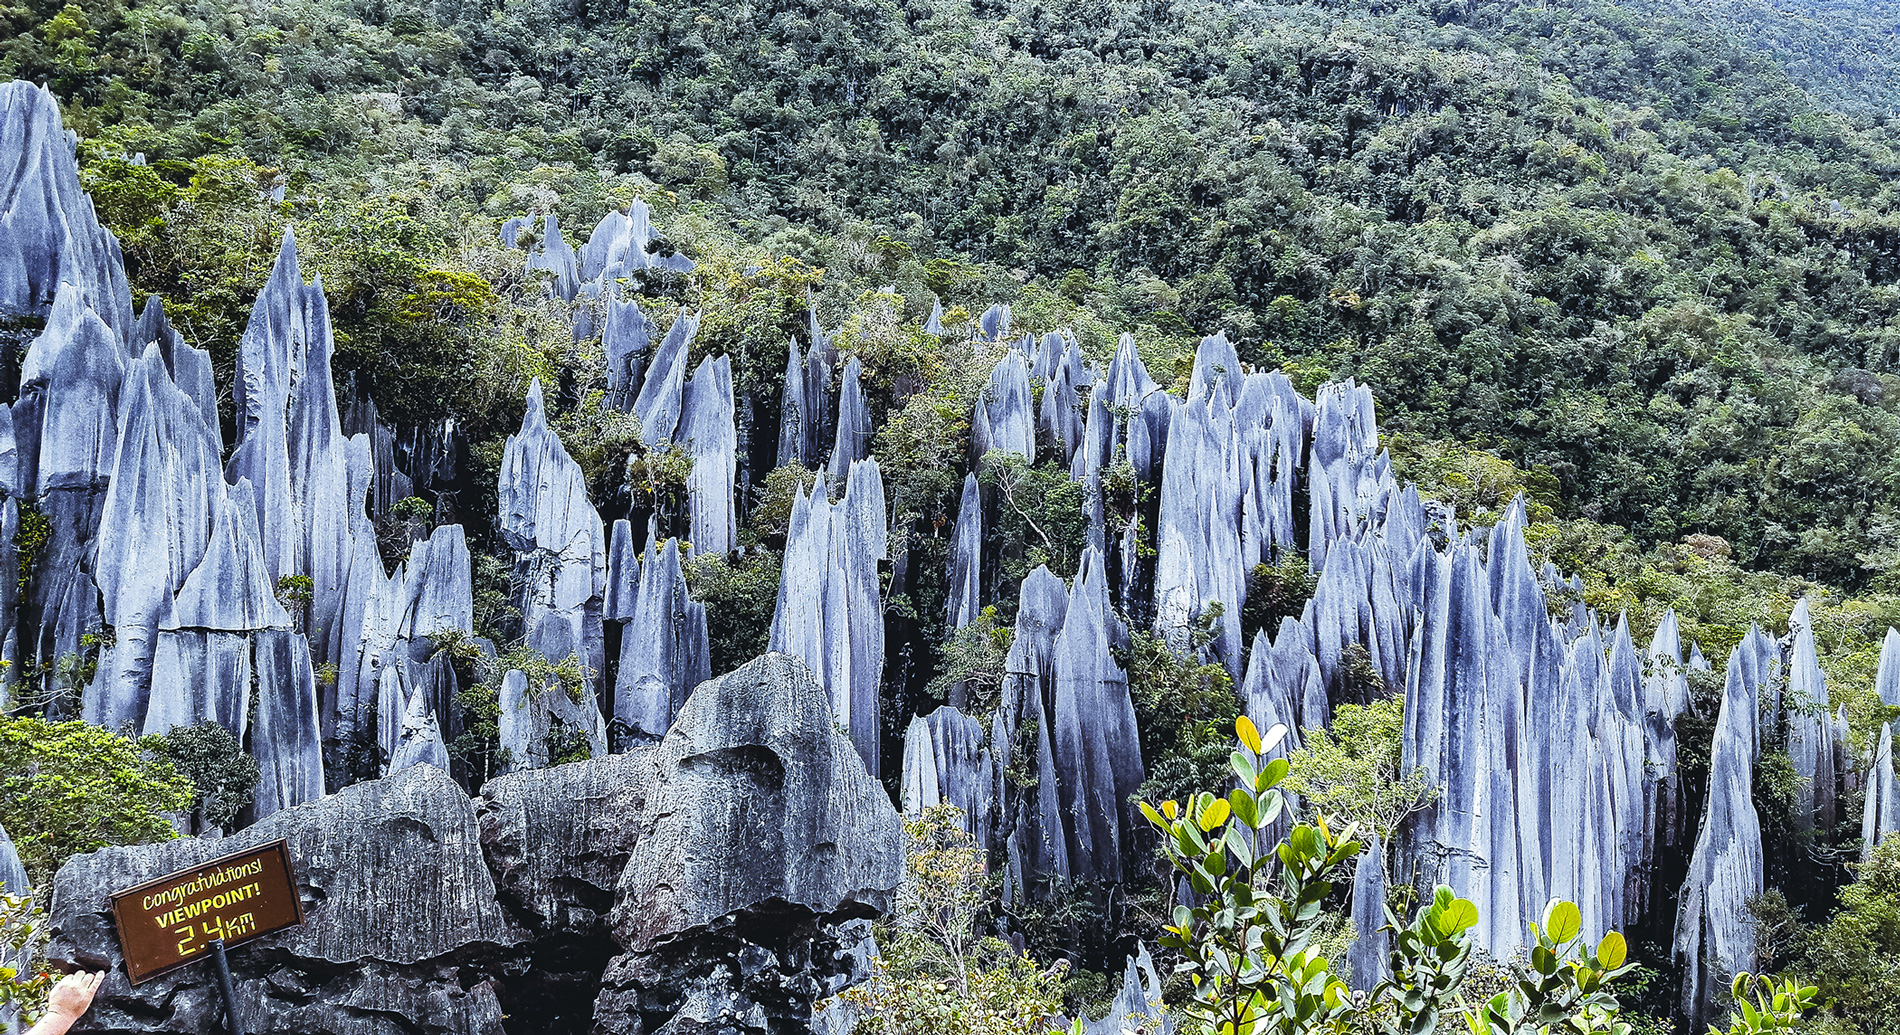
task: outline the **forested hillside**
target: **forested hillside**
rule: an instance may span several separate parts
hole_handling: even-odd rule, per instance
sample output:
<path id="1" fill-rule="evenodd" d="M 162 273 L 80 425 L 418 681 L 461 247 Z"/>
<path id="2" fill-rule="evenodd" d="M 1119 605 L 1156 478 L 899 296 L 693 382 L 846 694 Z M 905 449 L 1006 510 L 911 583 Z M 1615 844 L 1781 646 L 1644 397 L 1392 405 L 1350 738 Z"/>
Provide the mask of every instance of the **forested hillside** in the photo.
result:
<path id="1" fill-rule="evenodd" d="M 1891 322 L 1900 263 L 1889 143 L 1818 106 L 1777 65 L 1692 22 L 1609 5 L 1425 4 L 633 4 L 125 4 L 109 1 L 10 9 L 4 71 L 54 83 L 89 143 L 91 181 L 131 254 L 136 285 L 186 305 L 193 338 L 228 356 L 237 305 L 263 274 L 264 243 L 284 218 L 334 228 L 348 268 L 331 283 L 352 326 L 346 364 L 404 373 L 414 386 L 399 408 L 417 416 L 470 409 L 449 371 L 464 350 L 407 326 L 390 293 L 413 293 L 431 268 L 485 276 L 481 222 L 535 207 L 590 221 L 608 198 L 642 194 L 693 215 L 665 223 L 826 269 L 820 314 L 836 313 L 863 288 L 894 281 L 914 307 L 925 285 L 955 305 L 1032 292 L 1167 342 L 1225 328 L 1250 362 L 1294 363 L 1305 379 L 1360 373 L 1403 433 L 1478 443 L 1558 480 L 1561 511 L 1622 524 L 1650 543 L 1694 532 L 1723 536 L 1743 562 L 1858 587 L 1877 583 L 1897 552 L 1894 382 L 1900 335 Z M 285 208 L 252 205 L 250 189 L 282 180 Z M 136 152 L 152 163 L 132 172 L 114 156 Z"/>
<path id="2" fill-rule="evenodd" d="M 1074 974 L 992 954 L 1001 985 L 1074 1009 L 1097 1006 L 1127 952 L 1166 921 L 1171 889 L 1133 806 L 1228 785 L 1236 714 L 1267 710 L 1294 728 L 1282 774 L 1304 801 L 1378 834 L 1371 871 L 1505 844 L 1541 875 L 1515 886 L 1507 864 L 1460 876 L 1486 911 L 1477 944 L 1509 958 L 1548 891 L 1581 899 L 1590 935 L 1621 924 L 1635 965 L 1623 1006 L 1646 1033 L 1722 1017 L 1722 965 L 1818 976 L 1834 1033 L 1890 1035 L 1894 849 L 1862 844 L 1900 821 L 1891 775 L 1900 678 L 1900 146 L 1887 129 L 1878 4 L 1845 20 L 1737 4 L 1404 0 L 1297 4 L 1184 0 L 438 0 L 27 0 L 0 8 L 0 76 L 48 83 L 60 110 L 20 115 L 46 156 L 12 182 L 53 183 L 58 122 L 78 133 L 77 184 L 121 247 L 138 325 L 53 308 L 1 313 L 0 392 L 28 436 L 49 385 L 76 398 L 80 349 L 142 383 L 121 409 L 84 395 L 104 444 L 67 483 L 9 489 L 0 599 L 18 599 L 17 665 L 0 670 L 10 712 L 167 732 L 174 695 L 153 658 L 206 629 L 302 661 L 280 744 L 227 714 L 220 752 L 260 756 L 270 797 L 232 808 L 198 785 L 195 824 L 324 799 L 426 760 L 473 793 L 509 769 L 606 755 L 665 735 L 687 691 L 772 647 L 803 655 L 867 771 L 908 808 L 912 778 L 993 788 L 995 840 L 963 846 L 982 928 Z M 176 610 L 220 603 L 192 581 L 207 530 L 249 580 L 224 615 L 176 624 Z M 170 584 L 113 553 L 156 525 L 183 529 Z M 138 449 L 176 454 L 189 435 L 190 493 L 139 482 Z M 64 859 L 19 834 L 29 807 L 2 814 L 42 883 Z M 1572 856 L 1552 820 L 1568 799 L 1596 839 Z M 1331 898 L 1326 951 L 1372 930 Z M 1411 771 L 1428 728 L 1447 745 L 1429 788 Z M 1074 864 L 1036 856 L 1039 829 L 1087 847 Z M 438 628 L 397 615 L 433 602 Z"/>
<path id="3" fill-rule="evenodd" d="M 1900 8 L 1886 0 L 1801 0 L 1776 4 L 1762 0 L 1703 0 L 1674 10 L 1706 18 L 1710 24 L 1730 34 L 1738 43 L 1759 50 L 1783 66 L 1794 79 L 1822 103 L 1868 121 L 1883 123 L 1900 111 L 1900 86 L 1895 75 L 1900 69 Z"/>

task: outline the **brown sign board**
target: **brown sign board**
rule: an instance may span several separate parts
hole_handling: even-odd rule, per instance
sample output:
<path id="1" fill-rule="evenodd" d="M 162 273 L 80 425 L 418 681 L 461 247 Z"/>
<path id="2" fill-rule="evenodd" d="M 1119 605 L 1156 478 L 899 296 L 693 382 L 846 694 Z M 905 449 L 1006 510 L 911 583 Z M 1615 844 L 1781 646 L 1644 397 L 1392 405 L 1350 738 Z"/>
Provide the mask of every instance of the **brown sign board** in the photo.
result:
<path id="1" fill-rule="evenodd" d="M 217 937 L 229 948 L 303 922 L 302 907 L 284 840 L 278 840 L 144 883 L 111 896 L 111 906 L 131 982 L 136 984 L 199 959 Z"/>

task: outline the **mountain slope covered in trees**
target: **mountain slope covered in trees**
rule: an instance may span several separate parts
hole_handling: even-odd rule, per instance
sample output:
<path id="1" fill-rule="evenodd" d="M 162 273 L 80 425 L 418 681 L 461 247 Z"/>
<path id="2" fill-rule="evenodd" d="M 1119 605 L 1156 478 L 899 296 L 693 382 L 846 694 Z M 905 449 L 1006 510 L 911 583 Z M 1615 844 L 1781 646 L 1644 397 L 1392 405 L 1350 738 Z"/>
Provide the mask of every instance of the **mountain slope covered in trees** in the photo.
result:
<path id="1" fill-rule="evenodd" d="M 282 216 L 334 225 L 359 274 L 338 284 L 362 321 L 342 359 L 418 382 L 405 410 L 434 415 L 471 409 L 442 369 L 467 351 L 406 326 L 384 296 L 443 293 L 430 269 L 483 274 L 477 218 L 542 206 L 588 220 L 608 197 L 668 192 L 699 226 L 827 270 L 821 313 L 884 281 L 967 305 L 1034 290 L 1169 343 L 1225 328 L 1250 362 L 1294 364 L 1306 378 L 1359 373 L 1402 433 L 1475 442 L 1556 479 L 1562 511 L 1624 525 L 1652 544 L 1693 532 L 1723 536 L 1743 561 L 1860 587 L 1882 581 L 1900 549 L 1900 468 L 1880 444 L 1895 437 L 1900 334 L 1891 323 L 1900 264 L 1890 142 L 1820 106 L 1779 67 L 1694 20 L 1612 5 L 1073 3 L 629 4 L 134 4 L 95 2 L 11 9 L 5 70 L 54 82 L 95 147 L 93 188 L 128 242 L 138 286 L 194 306 L 200 343 L 229 351 L 236 300 L 261 278 L 266 250 L 207 258 L 178 243 L 204 199 L 175 197 L 232 176 L 288 179 L 287 208 L 250 219 L 261 242 Z M 107 156 L 143 152 L 153 164 L 136 175 Z"/>

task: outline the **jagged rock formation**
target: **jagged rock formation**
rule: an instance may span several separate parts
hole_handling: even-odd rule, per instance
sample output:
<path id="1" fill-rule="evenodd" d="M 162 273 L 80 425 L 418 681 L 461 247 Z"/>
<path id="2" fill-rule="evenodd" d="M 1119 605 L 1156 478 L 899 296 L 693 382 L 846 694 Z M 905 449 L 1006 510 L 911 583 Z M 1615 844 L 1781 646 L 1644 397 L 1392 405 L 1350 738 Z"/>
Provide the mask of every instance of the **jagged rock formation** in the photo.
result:
<path id="1" fill-rule="evenodd" d="M 1012 348 L 993 369 L 986 393 L 977 401 L 972 418 L 972 439 L 974 451 L 979 458 L 992 451 L 1012 452 L 1033 463 L 1036 458 L 1035 413 L 1033 407 L 1028 367 L 1022 353 Z"/>
<path id="2" fill-rule="evenodd" d="M 831 428 L 835 410 L 829 388 L 833 367 L 833 358 L 829 341 L 818 326 L 814 311 L 809 346 L 802 359 L 794 342 L 788 346 L 787 366 L 781 396 L 781 425 L 776 463 L 781 466 L 793 463 L 814 467 L 826 455 L 827 443 L 832 441 Z"/>
<path id="3" fill-rule="evenodd" d="M 1089 1035 L 1121 1035 L 1136 1031 L 1167 1035 L 1173 1032 L 1172 1021 L 1162 1000 L 1162 983 L 1147 948 L 1143 945 L 1138 954 L 1128 957 L 1121 987 L 1106 1013 L 1102 1017 L 1092 1020 L 1084 1018 L 1083 1030 Z M 1054 1031 L 1069 1031 L 1072 1025 L 1066 1018 L 1058 1018 L 1051 1026 Z"/>
<path id="4" fill-rule="evenodd" d="M 970 472 L 965 478 L 961 492 L 949 562 L 946 625 L 951 630 L 959 629 L 976 619 L 981 610 L 981 583 L 983 544 L 982 533 L 982 505 L 980 487 L 975 472 Z"/>
<path id="5" fill-rule="evenodd" d="M 965 828 L 986 841 L 993 826 L 993 790 L 990 755 L 984 745 L 985 733 L 982 723 L 949 705 L 913 719 L 906 733 L 901 786 L 901 804 L 906 817 L 915 817 L 940 806 L 953 806 L 961 812 Z"/>
<path id="6" fill-rule="evenodd" d="M 1383 854 L 1377 834 L 1367 837 L 1366 846 L 1356 865 L 1352 889 L 1351 915 L 1356 937 L 1347 950 L 1348 981 L 1355 991 L 1368 991 L 1390 975 L 1390 933 L 1386 919 L 1387 886 L 1383 869 Z"/>
<path id="7" fill-rule="evenodd" d="M 591 1027 L 600 974 L 617 951 L 607 925 L 617 883 L 635 843 L 638 822 L 657 772 L 651 746 L 638 746 L 624 754 L 504 776 L 482 786 L 479 806 L 482 847 L 502 905 L 531 935 L 519 974 L 503 986 L 503 1005 L 510 1015 L 532 1023 L 536 1031 L 585 1031 Z"/>
<path id="8" fill-rule="evenodd" d="M 1797 830 L 1810 829 L 1817 824 L 1827 828 L 1834 824 L 1836 787 L 1835 748 L 1826 681 L 1816 654 L 1808 599 L 1798 600 L 1788 621 L 1793 642 L 1788 671 L 1788 684 L 1784 705 L 1788 715 L 1787 750 L 1800 781 L 1795 793 L 1794 820 Z"/>
<path id="9" fill-rule="evenodd" d="M 665 1023 L 680 1031 L 716 1022 L 720 1030 L 768 1032 L 808 1024 L 819 988 L 808 971 L 823 959 L 803 956 L 813 942 L 837 941 L 824 928 L 887 910 L 902 874 L 902 831 L 898 816 L 849 741 L 834 730 L 827 694 L 803 663 L 785 654 L 769 654 L 698 688 L 653 757 L 659 774 L 649 789 L 631 855 L 619 883 L 612 928 L 626 952 L 608 967 L 596 1016 L 597 1032 L 641 1032 Z"/>
<path id="10" fill-rule="evenodd" d="M 75 157 L 76 138 L 62 127 L 58 103 L 52 93 L 23 79 L 0 84 L 0 154 L 10 155 L 8 171 L 0 180 L 0 323 L 47 315 L 61 295 L 73 294 L 70 305 L 96 313 L 118 341 L 142 348 L 144 341 L 132 342 L 133 312 L 121 251 L 116 238 L 99 224 L 90 198 L 81 189 Z"/>
<path id="11" fill-rule="evenodd" d="M 881 475 L 875 459 L 852 464 L 841 501 L 831 504 L 820 485 L 809 498 L 800 488 L 792 510 L 778 598 L 770 636 L 770 649 L 800 657 L 816 674 L 831 696 L 834 715 L 849 732 L 871 774 L 879 774 L 879 689 L 883 666 L 884 624 L 877 569 L 887 550 L 886 509 Z"/>
<path id="12" fill-rule="evenodd" d="M 724 556 L 738 546 L 735 495 L 739 447 L 735 419 L 731 365 L 728 356 L 704 358 L 687 384 L 676 438 L 693 460 L 687 483 L 690 515 L 690 541 L 694 555 Z"/>
<path id="13" fill-rule="evenodd" d="M 1753 767 L 1760 757 L 1761 737 L 1757 722 L 1764 689 L 1774 681 L 1780 660 L 1773 642 L 1753 627 L 1730 656 L 1711 749 L 1707 804 L 1680 899 L 1675 932 L 1675 954 L 1685 970 L 1680 1005 L 1692 1025 L 1703 1026 L 1719 1021 L 1729 1010 L 1729 984 L 1733 974 L 1756 967 L 1756 923 L 1747 902 L 1763 892 L 1764 866 L 1760 820 L 1753 803 Z"/>
<path id="14" fill-rule="evenodd" d="M 470 527 L 409 531 L 404 563 L 386 571 L 376 523 L 410 495 L 452 493 L 464 440 L 447 423 L 395 430 L 378 420 L 367 386 L 351 383 L 339 413 L 327 305 L 288 234 L 239 346 L 234 450 L 225 457 L 209 356 L 182 341 L 155 300 L 134 320 L 115 244 L 92 215 L 49 95 L 21 83 L 0 86 L 0 137 L 20 159 L 1 170 L 0 344 L 26 345 L 16 401 L 0 410 L 0 655 L 10 704 L 26 693 L 45 711 L 150 733 L 210 718 L 237 732 L 264 768 L 255 814 L 267 824 L 362 778 L 418 781 L 442 767 L 471 784 L 461 695 L 479 680 L 499 696 L 497 773 L 665 737 L 710 669 L 709 616 L 688 590 L 686 558 L 746 556 L 739 528 L 769 459 L 823 474 L 792 506 L 769 644 L 806 662 L 871 778 L 902 728 L 905 807 L 953 802 L 1000 863 L 1012 902 L 1066 879 L 1120 881 L 1142 852 L 1128 798 L 1145 776 L 1126 678 L 1113 659 L 1130 626 L 1154 629 L 1182 650 L 1213 633 L 1200 659 L 1226 665 L 1258 726 L 1288 725 L 1287 752 L 1342 705 L 1405 694 L 1404 762 L 1440 788 L 1437 800 L 1382 847 L 1386 864 L 1360 876 L 1447 883 L 1480 905 L 1479 945 L 1508 957 L 1550 897 L 1577 901 L 1589 936 L 1667 911 L 1676 887 L 1685 1012 L 1701 1024 L 1755 945 L 1743 901 L 1762 887 L 1760 828 L 1749 792 L 1764 738 L 1783 736 L 1803 782 L 1797 825 L 1836 827 L 1842 795 L 1867 785 L 1861 824 L 1869 845 L 1899 823 L 1892 753 L 1854 756 L 1817 659 L 1805 601 L 1781 646 L 1757 630 L 1732 655 L 1706 803 L 1678 775 L 1676 725 L 1691 709 L 1688 673 L 1707 665 L 1668 615 L 1640 650 L 1626 621 L 1584 607 L 1581 582 L 1531 558 L 1521 501 L 1490 530 L 1461 530 L 1449 512 L 1396 481 L 1380 443 L 1371 388 L 1345 381 L 1304 399 L 1284 374 L 1249 370 L 1224 335 L 1201 340 L 1182 395 L 1163 390 L 1127 338 L 1093 363 L 1069 333 L 1027 334 L 1004 304 L 949 332 L 938 302 L 924 331 L 996 361 L 972 414 L 970 466 L 994 450 L 1054 463 L 1083 489 L 1089 533 L 1072 586 L 1044 567 L 1022 581 L 1000 700 L 987 716 L 962 689 L 934 713 L 905 669 L 928 622 L 884 621 L 886 600 L 937 589 L 902 537 L 942 530 L 891 526 L 861 356 L 841 355 L 812 310 L 804 347 L 789 345 L 782 387 L 709 350 L 690 368 L 700 319 L 680 311 L 663 337 L 626 288 L 691 268 L 683 255 L 658 256 L 647 209 L 608 213 L 577 252 L 554 220 L 510 219 L 502 231 L 554 298 L 571 304 L 573 345 L 602 355 L 607 406 L 638 418 L 645 448 L 680 450 L 691 463 L 684 514 L 635 514 L 622 499 L 589 499 L 586 474 L 556 436 L 538 383 L 505 450 L 496 490 L 526 659 L 476 637 Z M 652 991 L 685 967 L 666 945 L 736 945 L 704 911 L 639 918 L 676 927 L 625 945 L 608 1002 L 619 1026 L 671 1015 L 682 1029 L 725 1008 L 768 1019 L 849 968 L 774 962 L 750 985 L 694 971 L 680 999 Z M 968 471 L 949 535 L 944 618 L 954 631 L 1003 598 L 992 520 L 977 471 Z M 1249 572 L 1302 546 L 1318 583 L 1304 609 L 1242 640 Z M 752 744 L 678 761 L 667 784 L 706 790 L 772 770 Z M 857 936 L 821 932 L 829 900 L 806 902 L 799 937 L 842 952 Z M 503 893 L 533 929 L 550 931 L 552 900 L 524 886 Z M 1889 632 L 1875 689 L 1900 706 L 1900 632 Z M 588 964 L 562 960 L 563 989 L 591 983 L 607 951 L 596 923 Z M 617 779 L 605 758 L 585 776 L 518 773 L 522 787 Z M 586 877 L 595 915 L 620 841 Z M 0 348 L 0 389 L 11 385 L 10 349 Z M 930 714 L 882 716 L 894 699 Z M 486 973 L 449 998 L 471 1002 Z"/>
<path id="15" fill-rule="evenodd" d="M 605 659 L 601 623 L 606 581 L 606 539 L 601 518 L 588 499 L 585 476 L 548 425 L 539 381 L 530 387 L 521 432 L 507 439 L 499 485 L 501 538 L 516 555 L 516 584 L 522 587 L 521 619 L 525 640 L 551 663 L 577 657 L 586 668 L 582 702 L 598 715 L 597 696 Z"/>
<path id="16" fill-rule="evenodd" d="M 637 587 L 625 611 L 614 697 L 615 740 L 617 749 L 631 739 L 656 740 L 664 736 L 692 689 L 711 676 L 705 605 L 689 600 L 677 540 L 667 540 L 662 548 L 650 543 L 643 562 L 637 565 Z"/>
<path id="17" fill-rule="evenodd" d="M 862 364 L 853 356 L 845 365 L 839 392 L 834 442 L 825 471 L 830 484 L 843 486 L 855 464 L 868 456 L 872 431 L 868 409 L 861 385 Z"/>
<path id="18" fill-rule="evenodd" d="M 1900 773 L 1896 772 L 1892 746 L 1893 726 L 1883 723 L 1875 750 L 1874 762 L 1865 779 L 1865 801 L 1862 820 L 1862 861 L 1870 858 L 1874 848 L 1887 837 L 1900 832 Z"/>
<path id="19" fill-rule="evenodd" d="M 280 837 L 288 839 L 292 863 L 305 896 L 305 923 L 231 954 L 241 1013 L 248 1032 L 384 1035 L 396 1016 L 419 1032 L 501 1034 L 504 1024 L 495 988 L 499 967 L 521 937 L 496 901 L 494 882 L 483 860 L 475 805 L 441 770 L 423 766 L 404 770 L 387 780 L 356 785 L 319 802 L 278 812 L 236 835 L 106 850 L 78 857 L 62 868 L 54 883 L 50 910 L 55 937 L 48 954 L 59 963 L 108 971 L 89 1022 L 96 1031 L 195 1033 L 223 1029 L 222 1011 L 208 966 L 186 967 L 133 988 L 126 979 L 109 913 L 108 892 Z"/>

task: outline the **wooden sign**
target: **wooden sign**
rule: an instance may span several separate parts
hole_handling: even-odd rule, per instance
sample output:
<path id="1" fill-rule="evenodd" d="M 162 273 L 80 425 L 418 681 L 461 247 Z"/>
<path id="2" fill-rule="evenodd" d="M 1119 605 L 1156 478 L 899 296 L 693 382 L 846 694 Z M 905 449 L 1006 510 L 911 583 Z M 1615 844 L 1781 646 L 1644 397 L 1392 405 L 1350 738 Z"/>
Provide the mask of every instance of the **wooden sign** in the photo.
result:
<path id="1" fill-rule="evenodd" d="M 198 959 L 220 937 L 228 948 L 302 923 L 302 908 L 284 840 L 279 840 L 144 883 L 110 897 L 130 980 L 135 985 Z"/>

